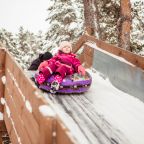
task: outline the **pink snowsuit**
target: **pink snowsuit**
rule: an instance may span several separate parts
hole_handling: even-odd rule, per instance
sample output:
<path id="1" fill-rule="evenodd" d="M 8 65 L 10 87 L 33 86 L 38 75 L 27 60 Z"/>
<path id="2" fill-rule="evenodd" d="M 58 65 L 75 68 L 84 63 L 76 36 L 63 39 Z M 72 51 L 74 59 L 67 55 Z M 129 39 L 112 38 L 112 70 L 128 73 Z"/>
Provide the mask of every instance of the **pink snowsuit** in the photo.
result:
<path id="1" fill-rule="evenodd" d="M 76 55 L 72 53 L 67 53 L 69 54 L 64 53 L 61 51 L 59 51 L 58 54 L 57 53 L 54 57 L 47 61 L 48 63 L 48 65 L 40 70 L 40 73 L 42 73 L 45 79 L 49 79 L 47 78 L 52 75 L 54 72 L 54 74 L 58 74 L 60 75 L 62 79 L 64 79 L 66 75 L 70 75 L 76 72 L 78 72 L 78 66 L 82 65 L 81 64 L 80 62 L 76 57 Z"/>

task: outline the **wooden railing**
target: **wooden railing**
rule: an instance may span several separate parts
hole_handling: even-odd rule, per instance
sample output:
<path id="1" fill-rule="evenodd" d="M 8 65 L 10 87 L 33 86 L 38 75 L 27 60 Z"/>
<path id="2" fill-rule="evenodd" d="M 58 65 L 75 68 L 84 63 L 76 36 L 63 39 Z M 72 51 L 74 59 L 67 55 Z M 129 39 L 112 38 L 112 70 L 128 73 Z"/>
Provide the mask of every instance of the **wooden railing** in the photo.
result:
<path id="1" fill-rule="evenodd" d="M 73 51 L 75 53 L 80 49 L 82 45 L 86 47 L 83 52 L 81 56 L 80 57 L 80 58 L 82 62 L 87 61 L 89 68 L 92 64 L 94 51 L 88 46 L 83 45 L 87 42 L 91 42 L 94 43 L 101 49 L 113 54 L 121 57 L 138 67 L 141 67 L 139 68 L 144 69 L 144 57 L 141 56 L 133 53 L 129 51 L 123 49 L 110 44 L 104 42 L 95 38 L 95 37 L 88 35 L 83 35 L 83 37 L 82 35 L 74 46 Z"/>
<path id="2" fill-rule="evenodd" d="M 3 113 L 4 119 L 8 133 L 13 144 L 50 144 L 54 143 L 61 144 L 72 144 L 74 139 L 69 136 L 68 137 L 69 130 L 65 127 L 63 123 L 53 109 L 51 104 L 43 98 L 40 91 L 39 91 L 31 80 L 27 77 L 23 71 L 15 61 L 8 51 L 7 51 L 0 49 L 1 66 L 0 77 L 5 76 L 6 80 L 6 82 L 4 85 L 0 80 L 0 96 L 2 101 L 3 101 L 0 105 L 1 112 Z M 39 109 L 43 107 L 44 107 L 45 111 L 48 111 L 47 115 L 46 115 Z"/>

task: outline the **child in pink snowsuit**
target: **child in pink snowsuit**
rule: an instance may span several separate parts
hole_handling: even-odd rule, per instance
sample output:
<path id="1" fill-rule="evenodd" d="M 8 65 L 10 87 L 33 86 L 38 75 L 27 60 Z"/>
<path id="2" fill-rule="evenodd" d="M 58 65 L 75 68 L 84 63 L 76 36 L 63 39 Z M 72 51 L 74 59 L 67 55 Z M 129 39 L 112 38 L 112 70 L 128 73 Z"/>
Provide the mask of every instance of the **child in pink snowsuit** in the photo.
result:
<path id="1" fill-rule="evenodd" d="M 80 62 L 76 57 L 76 55 L 71 52 L 72 50 L 72 45 L 68 41 L 64 41 L 60 44 L 58 53 L 52 58 L 49 60 L 45 61 L 41 63 L 38 69 L 39 69 L 39 75 L 37 77 L 37 81 L 40 85 L 41 84 L 46 80 L 53 74 L 55 74 L 55 76 L 54 80 L 51 84 L 51 88 L 54 90 L 58 90 L 59 88 L 59 86 L 62 81 L 66 76 L 66 75 L 70 75 L 77 72 L 83 74 L 81 75 L 85 75 L 85 70 L 82 66 Z"/>

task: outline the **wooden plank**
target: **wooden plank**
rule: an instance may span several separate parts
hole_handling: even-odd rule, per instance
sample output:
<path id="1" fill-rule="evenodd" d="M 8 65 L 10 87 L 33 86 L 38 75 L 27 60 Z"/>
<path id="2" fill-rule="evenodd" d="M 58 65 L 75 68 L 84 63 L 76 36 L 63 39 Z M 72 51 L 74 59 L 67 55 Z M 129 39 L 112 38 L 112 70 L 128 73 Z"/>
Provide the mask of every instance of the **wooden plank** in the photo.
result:
<path id="1" fill-rule="evenodd" d="M 73 53 L 76 53 L 78 51 L 85 41 L 86 36 L 84 34 L 83 37 L 82 35 L 73 47 L 73 51 L 72 49 Z"/>
<path id="2" fill-rule="evenodd" d="M 13 89 L 12 93 L 13 99 L 15 103 L 16 108 L 19 114 L 21 115 L 22 111 L 24 107 L 24 103 L 25 104 L 21 94 L 20 92 L 15 85 L 15 84 L 14 82 Z"/>
<path id="3" fill-rule="evenodd" d="M 2 76 L 4 75 L 4 71 L 2 71 L 0 70 L 1 71 L 0 74 L 0 98 L 4 97 L 4 85 L 1 80 Z M 4 113 L 3 112 L 3 106 L 0 102 L 0 112 Z"/>
<path id="4" fill-rule="evenodd" d="M 6 111 L 6 107 L 4 105 L 4 118 L 5 126 L 7 131 L 8 137 L 11 132 L 13 128 L 11 120 L 8 116 L 7 112 Z M 8 142 L 12 141 L 11 140 L 9 136 Z"/>
<path id="5" fill-rule="evenodd" d="M 4 122 L 5 120 L 7 130 L 12 143 L 15 144 L 19 144 L 18 140 L 16 139 L 18 139 L 14 130 L 13 125 L 11 119 L 8 115 L 6 109 L 6 104 L 4 107 Z"/>
<path id="6" fill-rule="evenodd" d="M 32 115 L 33 113 L 33 115 L 37 120 L 38 122 L 39 120 L 39 113 L 38 109 L 39 105 L 41 105 L 45 104 L 46 100 L 44 103 L 44 99 L 41 95 L 41 97 L 36 95 L 35 92 L 36 94 L 36 89 L 37 89 L 34 85 L 24 73 L 17 67 L 16 67 L 14 71 L 14 76 L 16 80 L 17 85 L 18 83 L 19 91 L 16 90 L 16 88 L 14 88 L 15 94 L 14 96 L 15 101 L 17 101 L 21 102 L 19 103 L 22 104 L 22 100 L 24 99 L 26 101 L 27 99 L 30 103 L 32 107 L 33 111 Z M 19 105 L 21 107 L 23 107 L 23 105 Z M 22 99 L 21 97 L 25 97 Z M 17 100 L 15 98 L 18 98 Z M 19 98 L 17 97 L 19 96 Z M 20 94 L 20 96 L 19 95 Z"/>
<path id="7" fill-rule="evenodd" d="M 5 66 L 6 70 L 8 68 L 11 72 L 12 74 L 15 68 L 14 61 L 14 59 L 8 51 L 6 51 L 6 53 Z"/>
<path id="8" fill-rule="evenodd" d="M 15 60 L 11 55 L 9 52 L 6 54 L 6 66 L 13 75 L 15 80 L 16 80 L 18 85 L 22 92 L 26 97 L 28 99 L 31 97 L 27 94 L 28 88 L 31 92 L 32 91 L 36 89 L 36 87 L 33 83 L 26 75 L 23 70 L 18 64 Z"/>
<path id="9" fill-rule="evenodd" d="M 25 97 L 25 99 L 26 99 L 30 100 L 32 96 L 28 94 L 30 93 L 28 92 L 32 92 L 32 93 L 37 89 L 35 85 L 33 83 L 26 75 L 20 67 L 15 63 L 15 67 L 14 72 L 13 74 L 15 79 L 16 79 L 18 85 L 22 92 Z"/>
<path id="10" fill-rule="evenodd" d="M 1 80 L 2 76 L 3 76 L 5 72 L 4 68 L 5 70 L 5 57 L 6 53 L 4 49 L 0 49 L 0 98 L 4 96 L 4 86 Z M 3 106 L 0 102 L 0 112 L 3 112 Z"/>
<path id="11" fill-rule="evenodd" d="M 79 57 L 78 57 L 81 63 L 84 63 L 84 51 L 82 51 L 82 52 Z"/>
<path id="12" fill-rule="evenodd" d="M 24 129 L 24 125 L 21 117 L 17 110 L 17 109 L 13 100 L 12 96 L 10 96 L 6 88 L 5 93 L 5 99 L 10 110 L 11 114 L 11 118 L 13 121 L 13 127 L 16 129 L 17 133 L 21 140 L 22 144 L 28 143 L 26 144 L 31 144 L 30 138 L 29 137 L 27 133 L 25 127 Z"/>
<path id="13" fill-rule="evenodd" d="M 11 90 L 11 95 L 13 90 L 13 88 L 12 90 L 14 83 L 14 81 L 11 76 L 9 72 L 8 73 L 8 69 L 6 69 L 5 74 L 6 78 L 6 82 L 5 87 L 9 87 L 7 88 Z"/>
<path id="14" fill-rule="evenodd" d="M 15 74 L 13 75 L 18 84 L 18 86 L 22 93 L 24 93 L 24 97 L 25 95 L 27 100 L 28 99 L 30 98 L 30 101 L 34 101 L 33 104 L 33 105 L 36 104 L 35 102 L 37 101 L 37 106 L 39 106 L 41 104 L 45 104 L 42 100 L 38 99 L 38 100 L 35 100 L 35 90 L 36 88 L 32 86 L 32 85 L 28 79 L 25 75 L 17 65 L 15 65 L 15 67 L 12 72 L 13 73 Z M 33 116 L 33 114 L 29 112 L 26 108 L 27 107 L 25 107 L 22 112 L 22 115 L 21 115 L 24 122 L 24 125 L 30 138 L 32 142 L 33 143 L 37 143 L 39 134 L 39 124 L 38 126 L 37 122 Z M 19 101 L 15 99 L 15 95 L 17 91 L 15 86 L 12 88 L 11 88 L 12 90 L 11 94 L 13 95 L 13 99 L 14 99 L 16 103 L 19 103 Z M 11 81 L 8 86 L 9 86 L 9 89 L 11 85 L 16 85 L 15 84 L 15 81 L 14 84 L 13 83 L 13 81 L 10 75 L 9 77 L 9 82 L 11 79 Z M 38 108 L 38 107 L 35 106 L 35 110 L 33 111 L 36 111 L 36 109 L 38 114 Z M 17 95 L 18 97 L 20 93 L 18 93 Z M 11 74 L 7 73 L 7 75 L 9 75 Z M 27 91 L 25 90 L 26 88 L 27 90 Z M 22 104 L 22 99 L 21 102 Z"/>
<path id="15" fill-rule="evenodd" d="M 92 66 L 94 53 L 94 49 L 86 45 L 84 45 L 84 55 L 85 67 L 88 68 Z"/>
<path id="16" fill-rule="evenodd" d="M 23 109 L 21 117 L 23 121 L 24 125 L 29 136 L 32 143 L 33 144 L 38 144 L 40 132 L 39 134 L 39 126 L 32 113 L 29 112 L 25 106 L 24 109 Z"/>
<path id="17" fill-rule="evenodd" d="M 18 85 L 16 83 L 18 82 L 14 81 L 11 75 L 8 71 L 8 68 L 6 71 L 7 82 L 5 86 L 9 91 L 9 95 L 10 93 L 13 97 L 17 110 L 20 115 L 24 106 L 24 101 L 22 97 L 22 95 L 16 85 Z"/>
<path id="18" fill-rule="evenodd" d="M 41 119 L 40 124 L 40 137 L 39 141 L 40 139 L 39 143 L 42 144 L 51 144 L 55 143 L 55 140 L 53 136 L 55 134 L 54 131 L 56 128 L 55 122 L 56 122 L 55 118 L 53 117 L 45 117 L 41 116 L 40 119 Z"/>
<path id="19" fill-rule="evenodd" d="M 48 104 L 47 103 L 47 102 L 44 98 L 39 90 L 37 91 L 35 91 L 35 92 L 31 94 L 31 91 L 30 94 L 31 96 L 30 103 L 32 107 L 32 113 L 38 124 L 40 125 L 40 117 L 41 115 L 39 110 L 39 106 L 44 105 Z"/>
<path id="20" fill-rule="evenodd" d="M 89 45 L 84 45 L 84 49 L 79 57 L 79 59 L 81 62 L 82 64 L 83 62 L 84 67 L 87 68 L 91 67 L 93 62 L 94 49 L 88 46 Z"/>
<path id="21" fill-rule="evenodd" d="M 57 136 L 56 139 L 56 144 L 72 144 L 76 143 L 72 137 L 70 136 L 69 132 L 64 125 L 60 120 L 57 121 L 56 136 Z"/>
<path id="22" fill-rule="evenodd" d="M 12 123 L 8 115 L 6 110 L 6 106 L 4 106 L 4 119 L 8 133 L 9 135 L 11 133 L 12 127 Z"/>
<path id="23" fill-rule="evenodd" d="M 10 137 L 12 144 L 20 144 L 20 143 L 19 139 L 20 141 L 19 137 L 17 137 L 15 129 L 12 129 L 12 130 L 9 136 L 10 136 Z"/>
<path id="24" fill-rule="evenodd" d="M 5 65 L 5 57 L 6 53 L 5 49 L 0 49 L 0 69 L 4 69 Z"/>
<path id="25" fill-rule="evenodd" d="M 104 50 L 106 50 L 106 51 L 118 56 L 122 57 L 133 64 L 143 69 L 144 69 L 144 57 L 137 55 L 131 52 L 115 46 L 104 42 L 100 40 L 98 40 L 94 37 L 90 36 L 86 36 L 86 41 L 92 41 L 96 43 L 98 47 Z"/>
<path id="26" fill-rule="evenodd" d="M 20 84 L 20 82 L 19 84 L 22 73 L 21 75 L 22 72 L 22 69 L 18 66 L 16 62 L 14 64 L 15 66 L 15 70 L 14 68 L 13 74 L 15 78 L 18 83 L 19 86 Z"/>

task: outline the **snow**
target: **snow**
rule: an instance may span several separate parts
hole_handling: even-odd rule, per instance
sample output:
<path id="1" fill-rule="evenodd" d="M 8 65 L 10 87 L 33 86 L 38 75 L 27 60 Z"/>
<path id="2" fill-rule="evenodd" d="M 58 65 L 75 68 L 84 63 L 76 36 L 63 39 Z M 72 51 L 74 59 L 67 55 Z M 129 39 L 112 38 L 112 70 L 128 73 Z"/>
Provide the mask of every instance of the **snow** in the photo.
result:
<path id="1" fill-rule="evenodd" d="M 0 104 L 4 105 L 5 104 L 5 100 L 2 96 L 0 99 Z M 0 112 L 0 120 L 3 120 L 3 114 L 4 113 Z"/>
<path id="2" fill-rule="evenodd" d="M 4 105 L 5 103 L 5 99 L 2 97 L 0 100 L 1 104 Z"/>
<path id="3" fill-rule="evenodd" d="M 25 103 L 27 109 L 31 114 L 32 112 L 32 107 L 29 101 L 27 99 Z"/>
<path id="4" fill-rule="evenodd" d="M 0 112 L 0 121 L 3 120 L 3 113 Z"/>
<path id="5" fill-rule="evenodd" d="M 7 104 L 8 103 L 5 103 L 6 111 L 6 112 L 8 116 L 9 119 L 10 117 L 10 113 L 11 113 L 9 108 Z"/>
<path id="6" fill-rule="evenodd" d="M 46 116 L 51 117 L 55 117 L 57 115 L 55 113 L 50 106 L 46 105 L 41 105 L 40 107 L 39 105 L 39 110 L 42 114 L 43 116 L 48 117 Z"/>
<path id="7" fill-rule="evenodd" d="M 6 77 L 4 76 L 3 75 L 1 79 L 3 84 L 5 85 L 6 83 Z"/>
<path id="8" fill-rule="evenodd" d="M 90 70 L 89 71 L 92 76 L 93 80 L 93 81 L 92 85 L 88 93 L 88 94 L 92 99 L 92 101 L 98 112 L 102 115 L 113 125 L 123 133 L 131 142 L 131 144 L 143 144 L 144 142 L 144 136 L 143 138 L 144 130 L 144 124 L 143 126 L 144 117 L 143 112 L 144 114 L 144 104 L 138 99 L 114 87 L 111 83 L 108 78 L 104 79 L 101 75 L 100 73 L 96 72 L 95 73 Z M 92 96 L 97 92 L 99 94 L 94 97 Z"/>

